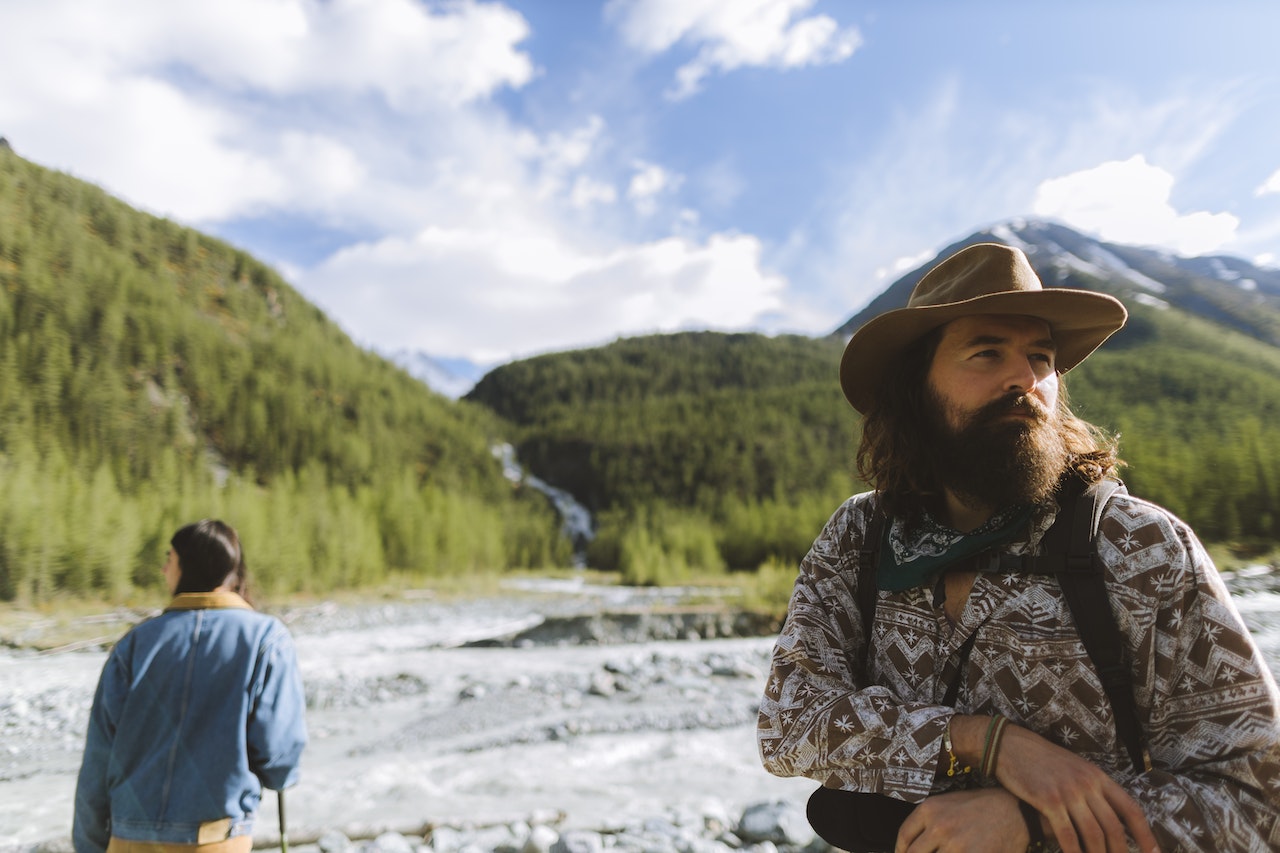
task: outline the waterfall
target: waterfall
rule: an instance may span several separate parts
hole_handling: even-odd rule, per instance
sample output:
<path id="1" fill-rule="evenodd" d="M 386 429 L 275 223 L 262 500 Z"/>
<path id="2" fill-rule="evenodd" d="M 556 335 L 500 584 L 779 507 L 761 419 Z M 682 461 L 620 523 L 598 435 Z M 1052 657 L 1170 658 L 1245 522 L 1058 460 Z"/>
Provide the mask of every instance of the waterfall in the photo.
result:
<path id="1" fill-rule="evenodd" d="M 526 485 L 547 496 L 562 519 L 562 533 L 569 538 L 573 548 L 573 563 L 575 568 L 586 568 L 586 547 L 594 537 L 591 515 L 588 509 L 582 505 L 568 492 L 553 486 L 533 475 L 526 473 L 516 460 L 514 447 L 508 443 L 500 443 L 492 448 L 493 455 L 501 461 L 504 477 L 513 483 Z"/>

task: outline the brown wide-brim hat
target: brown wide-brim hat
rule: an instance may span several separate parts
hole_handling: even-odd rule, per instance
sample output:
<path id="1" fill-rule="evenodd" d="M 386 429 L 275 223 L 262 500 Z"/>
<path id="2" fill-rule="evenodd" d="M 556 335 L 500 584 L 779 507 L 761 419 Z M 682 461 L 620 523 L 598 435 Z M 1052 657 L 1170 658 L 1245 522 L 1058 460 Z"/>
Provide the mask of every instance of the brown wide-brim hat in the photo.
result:
<path id="1" fill-rule="evenodd" d="M 840 367 L 840 382 L 846 398 L 859 413 L 865 414 L 873 405 L 884 374 L 910 344 L 931 331 L 959 317 L 974 315 L 1026 315 L 1047 321 L 1056 346 L 1056 371 L 1063 374 L 1081 362 L 1126 322 L 1128 312 L 1119 300 L 1107 294 L 1068 288 L 1044 288 L 1022 250 L 997 243 L 981 243 L 964 248 L 938 264 L 919 281 L 904 308 L 881 314 L 860 327 L 846 345 Z"/>

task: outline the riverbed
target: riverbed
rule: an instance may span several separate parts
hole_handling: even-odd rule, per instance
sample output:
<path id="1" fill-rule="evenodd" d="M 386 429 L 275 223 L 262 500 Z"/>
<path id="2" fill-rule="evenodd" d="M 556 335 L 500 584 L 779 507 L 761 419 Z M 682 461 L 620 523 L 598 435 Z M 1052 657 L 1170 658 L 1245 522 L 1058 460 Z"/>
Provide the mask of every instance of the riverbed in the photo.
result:
<path id="1" fill-rule="evenodd" d="M 773 778 L 759 767 L 754 722 L 773 637 L 754 635 L 730 616 L 687 607 L 689 599 L 707 600 L 705 591 L 639 590 L 569 581 L 518 584 L 496 596 L 467 600 L 402 599 L 358 606 L 319 605 L 280 612 L 294 634 L 309 699 L 308 722 L 312 739 L 304 760 L 301 784 L 286 794 L 290 832 L 317 834 L 327 828 L 368 839 L 383 830 L 414 834 L 431 825 L 480 826 L 521 820 L 597 829 L 669 813 L 733 816 L 752 803 L 783 801 L 802 806 L 814 784 L 806 780 Z M 24 649 L 0 650 L 0 852 L 65 849 L 88 708 L 106 653 L 101 644 L 47 653 Z M 1266 566 L 1227 575 L 1237 605 L 1274 672 L 1280 672 L 1280 577 Z M 276 801 L 268 796 L 255 834 L 268 838 L 276 833 Z"/>

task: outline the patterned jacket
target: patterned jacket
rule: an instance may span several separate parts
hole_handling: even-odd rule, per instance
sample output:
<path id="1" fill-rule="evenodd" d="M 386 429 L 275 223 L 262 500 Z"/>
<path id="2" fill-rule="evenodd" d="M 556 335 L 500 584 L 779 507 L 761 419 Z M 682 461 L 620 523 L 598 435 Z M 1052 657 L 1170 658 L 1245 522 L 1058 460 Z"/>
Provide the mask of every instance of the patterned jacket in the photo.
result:
<path id="1" fill-rule="evenodd" d="M 1187 526 L 1160 507 L 1129 495 L 1115 496 L 1103 516 L 1095 546 L 1107 572 L 1107 587 L 1132 667 L 1136 703 L 1153 769 L 1137 774 L 1116 735 L 1110 707 L 1054 577 L 1017 574 L 979 574 L 958 625 L 952 626 L 928 586 L 878 594 L 872 648 L 863 671 L 865 631 L 857 604 L 859 549 L 874 493 L 850 498 L 831 518 L 802 563 L 777 645 L 759 714 L 758 744 L 766 770 L 780 776 L 806 776 L 832 788 L 886 794 L 912 803 L 949 788 L 950 780 L 938 774 L 944 728 L 954 713 L 1003 715 L 1090 760 L 1118 780 L 1142 806 L 1163 851 L 1280 851 L 1280 693 L 1212 562 Z M 1038 508 L 1023 538 L 1005 547 L 1011 553 L 1033 553 L 1058 510 L 1053 503 Z M 894 549 L 929 548 L 928 541 L 910 541 L 897 521 L 892 527 Z M 962 673 L 957 652 L 972 633 L 978 632 Z M 942 704 L 948 683 L 960 678 L 955 708 Z"/>

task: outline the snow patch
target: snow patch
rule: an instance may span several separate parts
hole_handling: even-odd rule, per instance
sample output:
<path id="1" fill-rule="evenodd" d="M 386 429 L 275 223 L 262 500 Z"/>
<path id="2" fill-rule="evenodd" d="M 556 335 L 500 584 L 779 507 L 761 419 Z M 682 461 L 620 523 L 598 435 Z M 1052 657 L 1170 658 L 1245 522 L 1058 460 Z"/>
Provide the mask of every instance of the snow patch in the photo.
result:
<path id="1" fill-rule="evenodd" d="M 1241 274 L 1237 271 L 1229 269 L 1219 258 L 1213 258 L 1209 261 L 1214 275 L 1220 280 L 1229 282 L 1239 279 Z"/>
<path id="2" fill-rule="evenodd" d="M 1025 223 L 1016 222 L 995 225 L 990 232 L 994 237 L 1007 244 L 1021 249 L 1030 255 L 1034 249 L 1015 232 L 1025 226 Z"/>
<path id="3" fill-rule="evenodd" d="M 1132 268 L 1115 255 L 1099 247 L 1091 246 L 1086 259 L 1065 250 L 1055 256 L 1061 263 L 1087 275 L 1102 278 L 1111 275 L 1116 275 L 1146 290 L 1158 293 L 1165 293 L 1168 289 L 1164 284 L 1153 279 Z"/>

